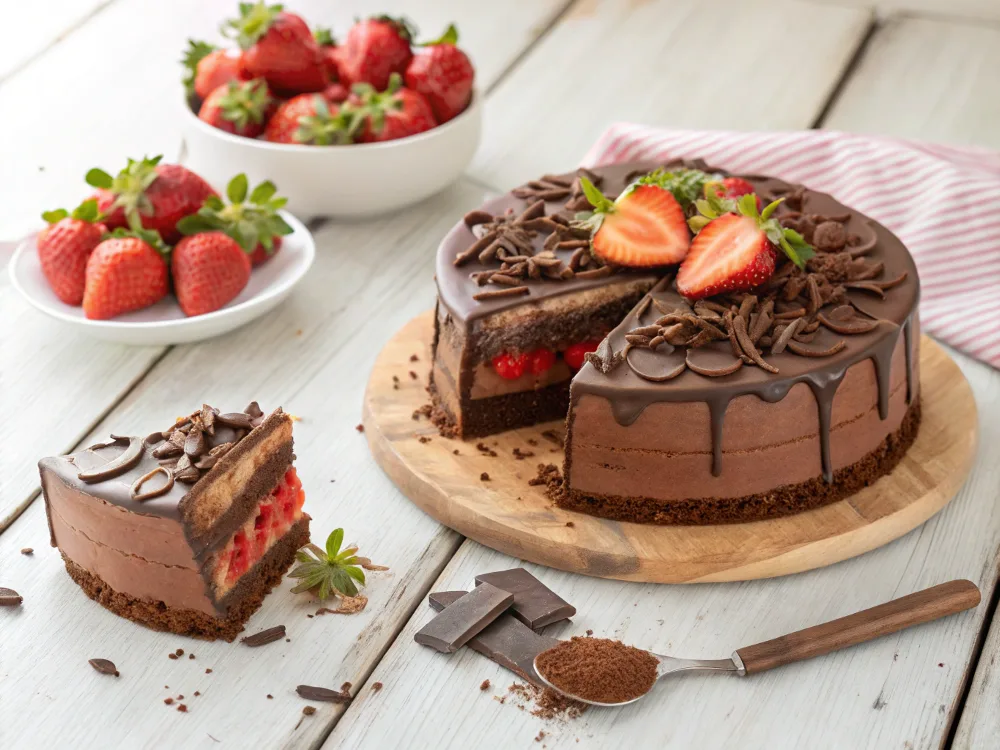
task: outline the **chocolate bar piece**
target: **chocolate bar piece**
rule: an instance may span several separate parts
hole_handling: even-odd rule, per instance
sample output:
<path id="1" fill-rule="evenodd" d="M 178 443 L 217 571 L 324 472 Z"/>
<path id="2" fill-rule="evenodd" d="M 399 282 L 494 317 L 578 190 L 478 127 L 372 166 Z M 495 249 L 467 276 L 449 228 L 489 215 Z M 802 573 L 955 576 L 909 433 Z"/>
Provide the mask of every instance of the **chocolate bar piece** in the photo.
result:
<path id="1" fill-rule="evenodd" d="M 576 614 L 575 608 L 556 594 L 524 568 L 516 568 L 507 570 L 481 574 L 475 577 L 476 586 L 487 583 L 513 594 L 514 600 L 511 611 L 513 615 L 534 630 L 570 617 Z"/>
<path id="2" fill-rule="evenodd" d="M 533 666 L 534 658 L 540 653 L 554 647 L 559 643 L 558 639 L 536 633 L 511 614 L 503 613 L 492 623 L 466 643 L 469 647 L 541 688 L 545 687 L 537 675 Z M 430 605 L 437 610 L 442 610 L 466 595 L 465 591 L 445 591 L 430 594 L 428 598 Z"/>
<path id="3" fill-rule="evenodd" d="M 500 616 L 513 603 L 513 594 L 485 583 L 453 605 L 447 606 L 415 635 L 415 641 L 446 653 L 454 652 Z"/>

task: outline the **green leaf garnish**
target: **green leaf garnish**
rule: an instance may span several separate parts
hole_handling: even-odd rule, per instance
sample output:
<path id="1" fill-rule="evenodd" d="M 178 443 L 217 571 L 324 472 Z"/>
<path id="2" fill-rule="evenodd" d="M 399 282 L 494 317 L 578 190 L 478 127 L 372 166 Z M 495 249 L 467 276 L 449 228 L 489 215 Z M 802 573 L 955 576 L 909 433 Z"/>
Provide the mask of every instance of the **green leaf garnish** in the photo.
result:
<path id="1" fill-rule="evenodd" d="M 415 45 L 421 47 L 425 47 L 445 44 L 456 45 L 458 41 L 458 34 L 456 26 L 454 24 L 450 24 L 442 35 L 437 39 Z"/>
<path id="2" fill-rule="evenodd" d="M 718 175 L 711 175 L 703 171 L 695 169 L 680 168 L 674 171 L 667 171 L 663 168 L 659 168 L 635 181 L 632 185 L 651 185 L 670 191 L 685 212 L 704 194 L 706 184 L 718 179 Z"/>
<path id="3" fill-rule="evenodd" d="M 42 218 L 51 225 L 69 217 L 90 223 L 94 223 L 103 219 L 104 217 L 98 209 L 97 200 L 93 198 L 84 201 L 70 213 L 65 209 L 60 208 L 42 213 Z"/>
<path id="4" fill-rule="evenodd" d="M 333 36 L 331 28 L 317 27 L 313 32 L 313 36 L 317 44 L 321 46 L 336 46 L 337 42 Z"/>
<path id="5" fill-rule="evenodd" d="M 213 45 L 202 41 L 188 39 L 188 47 L 185 51 L 180 62 L 185 69 L 185 74 L 182 80 L 185 87 L 186 92 L 189 96 L 194 93 L 194 84 L 197 73 L 197 67 L 199 62 L 217 48 Z"/>
<path id="6" fill-rule="evenodd" d="M 358 596 L 358 585 L 365 586 L 365 577 L 356 556 L 357 548 L 353 546 L 341 550 L 344 534 L 343 528 L 337 528 L 328 537 L 325 550 L 311 543 L 299 550 L 295 555 L 300 564 L 289 573 L 289 577 L 301 579 L 300 583 L 292 589 L 293 593 L 312 591 L 321 601 L 333 594 L 349 597 Z"/>

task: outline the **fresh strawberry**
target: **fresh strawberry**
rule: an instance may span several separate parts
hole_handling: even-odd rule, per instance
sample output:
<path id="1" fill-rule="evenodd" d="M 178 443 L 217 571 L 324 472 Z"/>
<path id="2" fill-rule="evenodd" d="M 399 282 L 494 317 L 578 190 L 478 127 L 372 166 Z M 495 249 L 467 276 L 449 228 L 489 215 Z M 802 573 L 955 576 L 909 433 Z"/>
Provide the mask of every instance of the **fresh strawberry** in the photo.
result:
<path id="1" fill-rule="evenodd" d="M 350 119 L 337 105 L 332 105 L 322 94 L 302 94 L 282 103 L 268 122 L 265 131 L 265 140 L 280 143 L 323 145 L 352 143 Z"/>
<path id="2" fill-rule="evenodd" d="M 454 25 L 450 25 L 442 37 L 434 41 L 420 45 L 423 49 L 416 53 L 406 69 L 405 82 L 407 87 L 424 95 L 430 104 L 439 124 L 443 124 L 465 110 L 471 100 L 474 77 L 474 69 L 468 57 L 457 46 L 458 34 Z"/>
<path id="3" fill-rule="evenodd" d="M 251 271 L 251 263 L 248 255 L 235 240 L 219 230 L 186 237 L 177 244 L 172 252 L 171 269 L 175 291 L 181 308 L 187 316 L 200 315 L 218 310 L 234 299 L 248 283 Z"/>
<path id="4" fill-rule="evenodd" d="M 721 180 L 721 185 L 718 183 L 707 183 L 707 190 L 716 190 L 720 197 L 729 199 L 736 200 L 745 195 L 755 193 L 755 189 L 751 183 L 744 179 L 739 177 L 727 177 Z M 763 210 L 763 204 L 760 197 L 756 195 L 756 203 L 758 211 Z"/>
<path id="5" fill-rule="evenodd" d="M 583 365 L 585 361 L 585 354 L 596 351 L 601 342 L 598 340 L 593 340 L 576 343 L 566 348 L 563 352 L 563 358 L 572 370 L 579 370 Z"/>
<path id="6" fill-rule="evenodd" d="M 613 202 L 606 197 L 587 178 L 580 178 L 585 195 L 594 207 L 594 216 L 591 220 L 596 228 L 592 237 L 592 253 L 608 264 L 632 267 L 653 267 L 679 263 L 687 254 L 690 244 L 690 235 L 682 208 L 671 192 L 655 185 L 633 184 Z"/>
<path id="7" fill-rule="evenodd" d="M 87 261 L 85 290 L 82 303 L 85 316 L 90 319 L 108 319 L 155 304 L 167 294 L 169 288 L 167 264 L 163 257 L 168 251 L 155 231 L 144 230 L 132 231 L 116 229 L 109 238 L 97 245 Z"/>
<path id="8" fill-rule="evenodd" d="M 227 50 L 219 49 L 208 43 L 188 39 L 188 46 L 181 61 L 187 72 L 183 80 L 188 95 L 194 94 L 203 101 L 215 89 L 231 81 L 239 80 L 243 74 L 240 51 L 236 50 Z"/>
<path id="9" fill-rule="evenodd" d="M 341 52 L 336 55 L 340 80 L 347 85 L 366 83 L 381 91 L 387 87 L 392 73 L 404 74 L 413 54 L 410 46 L 415 30 L 406 19 L 396 19 L 384 15 L 357 22 L 348 32 Z"/>
<path id="10" fill-rule="evenodd" d="M 432 109 L 423 94 L 401 87 L 401 76 L 393 72 L 387 89 L 379 94 L 369 84 L 355 84 L 353 97 L 345 106 L 345 112 L 354 117 L 360 117 L 360 133 L 356 139 L 362 142 L 377 142 L 393 140 L 417 134 L 431 129 L 437 125 Z"/>
<path id="11" fill-rule="evenodd" d="M 114 178 L 100 169 L 91 169 L 86 176 L 87 183 L 98 189 L 96 195 L 99 210 L 106 216 L 105 223 L 109 228 L 144 228 L 158 232 L 168 245 L 180 238 L 174 226 L 180 219 L 196 212 L 207 197 L 216 193 L 209 184 L 191 170 L 178 165 L 160 164 L 161 156 L 136 161 L 129 159 L 127 167 Z"/>
<path id="12" fill-rule="evenodd" d="M 91 199 L 84 202 L 71 213 L 63 209 L 43 213 L 42 217 L 50 224 L 37 235 L 36 246 L 43 274 L 56 296 L 66 304 L 81 305 L 84 295 L 87 261 L 93 250 L 101 243 L 106 228 L 101 222 L 96 200 Z"/>
<path id="13" fill-rule="evenodd" d="M 331 83 L 327 88 L 323 90 L 322 95 L 328 102 L 335 104 L 341 104 L 350 97 L 350 93 L 346 87 L 340 83 Z"/>
<path id="14" fill-rule="evenodd" d="M 250 255 L 251 264 L 253 268 L 261 265 L 272 258 L 281 248 L 282 239 L 279 235 L 272 238 L 270 249 L 262 243 L 258 243 L 254 250 Z"/>
<path id="15" fill-rule="evenodd" d="M 255 138 L 264 132 L 266 122 L 276 107 L 276 103 L 272 96 L 264 79 L 256 79 L 248 82 L 231 81 L 213 90 L 204 101 L 198 114 L 200 119 L 223 131 L 250 138 Z"/>
<path id="16" fill-rule="evenodd" d="M 493 368 L 498 375 L 504 379 L 513 380 L 519 378 L 525 373 L 529 363 L 529 354 L 518 354 L 502 353 L 491 360 Z"/>
<path id="17" fill-rule="evenodd" d="M 227 187 L 227 195 L 231 204 L 227 205 L 217 196 L 210 196 L 197 214 L 187 217 L 178 223 L 178 230 L 187 235 L 216 231 L 222 231 L 236 241 L 250 257 L 252 267 L 260 265 L 280 249 L 282 236 L 292 233 L 292 229 L 277 211 L 287 203 L 287 198 L 275 197 L 276 187 L 269 181 L 263 182 L 250 191 L 246 174 L 239 174 L 232 179 Z"/>
<path id="18" fill-rule="evenodd" d="M 692 218 L 691 224 L 699 230 L 677 274 L 676 282 L 678 291 L 691 300 L 737 290 L 749 290 L 763 283 L 774 273 L 778 246 L 782 249 L 792 261 L 801 266 L 813 253 L 812 248 L 793 230 L 783 228 L 772 215 L 782 200 L 777 200 L 758 213 L 755 194 L 749 193 L 735 202 L 723 199 L 710 206 L 704 201 L 698 201 L 702 216 Z M 720 214 L 720 209 L 734 209 Z"/>
<path id="19" fill-rule="evenodd" d="M 223 33 L 235 39 L 243 51 L 242 64 L 251 78 L 265 78 L 273 92 L 283 95 L 321 91 L 329 82 L 324 55 L 302 17 L 283 11 L 281 5 L 269 6 L 262 0 L 256 3 L 240 3 L 240 18 L 228 21 L 223 26 Z"/>
<path id="20" fill-rule="evenodd" d="M 314 40 L 319 45 L 327 75 L 330 81 L 338 81 L 340 78 L 339 70 L 343 51 L 343 48 L 338 46 L 329 28 L 316 28 L 313 33 Z"/>
<path id="21" fill-rule="evenodd" d="M 546 348 L 539 348 L 529 353 L 529 369 L 532 374 L 540 375 L 549 370 L 556 363 L 556 357 L 554 352 Z"/>

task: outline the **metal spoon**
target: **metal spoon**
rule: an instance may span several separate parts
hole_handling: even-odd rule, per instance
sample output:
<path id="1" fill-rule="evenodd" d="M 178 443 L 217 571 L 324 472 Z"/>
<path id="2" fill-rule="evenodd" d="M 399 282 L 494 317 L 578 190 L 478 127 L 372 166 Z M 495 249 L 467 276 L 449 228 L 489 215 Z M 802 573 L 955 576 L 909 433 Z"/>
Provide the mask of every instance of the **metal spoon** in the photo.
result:
<path id="1" fill-rule="evenodd" d="M 730 659 L 712 660 L 681 659 L 648 652 L 658 660 L 657 680 L 667 675 L 688 672 L 723 672 L 743 676 L 757 673 L 869 641 L 885 635 L 973 608 L 979 604 L 981 597 L 977 586 L 968 580 L 955 580 L 926 589 L 824 624 L 818 625 L 735 651 Z M 646 694 L 621 703 L 603 703 L 571 694 L 551 683 L 539 669 L 537 655 L 534 661 L 535 671 L 545 685 L 577 701 L 600 706 L 620 706 L 635 702 Z"/>

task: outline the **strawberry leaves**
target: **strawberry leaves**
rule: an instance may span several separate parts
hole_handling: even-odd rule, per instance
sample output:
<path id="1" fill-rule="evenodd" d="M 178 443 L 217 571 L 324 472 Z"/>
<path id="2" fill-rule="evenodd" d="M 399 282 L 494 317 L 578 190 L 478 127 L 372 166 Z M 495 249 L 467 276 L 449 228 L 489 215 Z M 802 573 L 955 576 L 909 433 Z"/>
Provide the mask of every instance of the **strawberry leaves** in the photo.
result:
<path id="1" fill-rule="evenodd" d="M 202 41 L 188 39 L 188 48 L 186 49 L 180 62 L 185 69 L 185 74 L 182 80 L 187 94 L 190 97 L 194 92 L 194 84 L 197 73 L 197 69 L 198 63 L 217 48 L 213 45 Z"/>
<path id="2" fill-rule="evenodd" d="M 291 234 L 294 230 L 277 212 L 288 202 L 285 197 L 276 197 L 277 188 L 271 181 L 265 181 L 250 190 L 247 175 L 240 173 L 227 184 L 226 195 L 231 204 L 227 206 L 219 196 L 209 196 L 197 213 L 178 221 L 177 228 L 184 236 L 213 231 L 221 231 L 235 240 L 246 252 L 251 253 L 261 244 L 269 253 L 272 249 L 275 237 Z"/>
<path id="3" fill-rule="evenodd" d="M 458 32 L 456 27 L 454 24 L 450 24 L 442 35 L 437 39 L 417 44 L 418 47 L 427 47 L 445 44 L 456 45 L 458 42 Z"/>
<path id="4" fill-rule="evenodd" d="M 235 40 L 241 49 L 246 50 L 251 47 L 265 35 L 277 16 L 283 9 L 282 4 L 269 6 L 262 0 L 256 3 L 243 2 L 239 4 L 239 18 L 227 20 L 220 29 L 223 36 Z"/>
<path id="5" fill-rule="evenodd" d="M 274 100 L 264 79 L 256 79 L 244 82 L 231 81 L 217 103 L 224 119 L 234 124 L 238 131 L 244 131 L 252 124 L 262 125 Z"/>
<path id="6" fill-rule="evenodd" d="M 107 190 L 115 194 L 115 200 L 109 208 L 109 212 L 121 207 L 132 226 L 132 216 L 138 217 L 138 213 L 152 213 L 153 207 L 144 191 L 159 177 L 156 168 L 162 158 L 162 154 L 151 158 L 145 157 L 140 162 L 129 158 L 127 166 L 114 177 L 99 168 L 94 168 L 88 171 L 85 177 L 86 182 L 93 187 Z"/>
<path id="7" fill-rule="evenodd" d="M 43 212 L 41 216 L 48 224 L 54 224 L 65 218 L 71 218 L 84 221 L 90 223 L 96 223 L 104 218 L 98 208 L 96 199 L 92 198 L 84 201 L 70 213 L 65 209 L 60 208 L 50 211 Z"/>
<path id="8" fill-rule="evenodd" d="M 683 168 L 671 171 L 660 168 L 639 178 L 633 185 L 652 185 L 671 192 L 685 211 L 705 193 L 705 186 L 718 178 L 700 170 Z"/>
<path id="9" fill-rule="evenodd" d="M 300 118 L 298 127 L 293 136 L 298 143 L 317 145 L 348 144 L 354 141 L 352 137 L 357 126 L 352 116 L 345 110 L 341 111 L 336 114 L 331 113 L 328 103 L 324 97 L 318 94 L 313 98 L 313 108 L 314 114 L 305 116 Z"/>
<path id="10" fill-rule="evenodd" d="M 345 533 L 341 527 L 331 533 L 326 542 L 325 550 L 311 543 L 299 550 L 295 555 L 300 564 L 289 573 L 289 577 L 301 579 L 300 583 L 292 589 L 292 593 L 312 591 L 321 602 L 335 593 L 345 597 L 358 596 L 358 585 L 365 586 L 365 575 L 360 566 L 361 561 L 356 555 L 358 548 L 354 545 L 341 550 Z"/>

